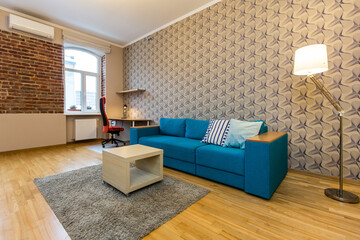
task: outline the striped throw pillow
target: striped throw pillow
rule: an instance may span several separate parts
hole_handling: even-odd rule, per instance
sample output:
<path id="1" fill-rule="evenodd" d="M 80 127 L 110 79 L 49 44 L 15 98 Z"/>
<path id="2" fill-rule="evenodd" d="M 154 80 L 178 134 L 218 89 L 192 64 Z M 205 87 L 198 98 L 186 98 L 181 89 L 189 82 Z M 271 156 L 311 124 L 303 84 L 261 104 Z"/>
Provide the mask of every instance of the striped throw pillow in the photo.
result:
<path id="1" fill-rule="evenodd" d="M 210 122 L 207 130 L 205 136 L 202 141 L 204 143 L 208 143 L 223 146 L 225 142 L 227 134 L 229 130 L 230 122 L 230 120 L 210 120 Z"/>

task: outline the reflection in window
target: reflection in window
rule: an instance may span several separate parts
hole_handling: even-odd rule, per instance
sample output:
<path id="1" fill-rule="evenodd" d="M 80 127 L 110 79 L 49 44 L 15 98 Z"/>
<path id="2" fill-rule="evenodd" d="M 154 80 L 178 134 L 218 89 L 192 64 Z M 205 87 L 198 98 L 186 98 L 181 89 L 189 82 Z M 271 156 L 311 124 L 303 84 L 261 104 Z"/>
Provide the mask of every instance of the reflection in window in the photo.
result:
<path id="1" fill-rule="evenodd" d="M 81 74 L 77 72 L 65 71 L 66 86 L 65 93 L 66 103 L 66 107 L 67 111 L 81 111 L 82 107 L 82 91 Z"/>
<path id="2" fill-rule="evenodd" d="M 97 78 L 93 76 L 86 76 L 86 106 L 87 110 L 96 110 L 97 104 L 97 88 L 98 90 L 97 83 Z"/>
<path id="3" fill-rule="evenodd" d="M 100 79 L 99 72 L 99 57 L 89 52 L 79 49 L 67 48 L 69 49 L 65 49 L 65 112 L 73 113 L 76 112 L 82 113 L 83 112 L 99 112 L 98 103 L 100 87 L 99 80 Z"/>
<path id="4" fill-rule="evenodd" d="M 73 49 L 65 49 L 65 68 L 69 69 L 73 69 L 83 71 L 95 73 L 98 73 L 98 68 L 99 64 L 98 61 L 99 61 L 98 57 L 90 53 L 84 51 Z"/>

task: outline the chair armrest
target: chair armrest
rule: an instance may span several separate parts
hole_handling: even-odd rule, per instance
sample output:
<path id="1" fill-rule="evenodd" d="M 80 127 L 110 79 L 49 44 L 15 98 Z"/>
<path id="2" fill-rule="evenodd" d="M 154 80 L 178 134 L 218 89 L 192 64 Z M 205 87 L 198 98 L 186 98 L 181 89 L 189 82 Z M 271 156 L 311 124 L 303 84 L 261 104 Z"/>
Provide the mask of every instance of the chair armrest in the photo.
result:
<path id="1" fill-rule="evenodd" d="M 151 126 L 143 126 L 131 127 L 130 130 L 130 145 L 137 144 L 138 144 L 140 138 L 145 136 L 158 135 L 160 131 L 158 125 L 155 125 Z"/>
<path id="2" fill-rule="evenodd" d="M 288 136 L 286 132 L 269 132 L 247 139 L 245 143 L 245 192 L 259 196 L 268 199 L 270 199 L 276 189 L 287 174 L 288 166 Z"/>

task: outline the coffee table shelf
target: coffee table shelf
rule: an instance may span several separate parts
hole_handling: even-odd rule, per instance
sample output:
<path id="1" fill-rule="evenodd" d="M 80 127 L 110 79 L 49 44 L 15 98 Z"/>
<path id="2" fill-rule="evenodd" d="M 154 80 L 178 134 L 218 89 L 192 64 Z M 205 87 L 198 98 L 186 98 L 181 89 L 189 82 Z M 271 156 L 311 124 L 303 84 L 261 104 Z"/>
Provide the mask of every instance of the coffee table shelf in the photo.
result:
<path id="1" fill-rule="evenodd" d="M 103 150 L 103 181 L 109 184 L 126 194 L 162 180 L 163 178 L 163 150 L 137 144 L 137 145 L 126 146 L 122 147 Z M 136 167 L 131 167 L 132 162 Z"/>
<path id="2" fill-rule="evenodd" d="M 135 167 L 130 169 L 130 188 L 136 188 L 136 187 L 144 185 L 144 184 L 148 186 L 149 182 L 155 182 L 159 181 L 160 177 L 160 176 L 144 171 Z"/>

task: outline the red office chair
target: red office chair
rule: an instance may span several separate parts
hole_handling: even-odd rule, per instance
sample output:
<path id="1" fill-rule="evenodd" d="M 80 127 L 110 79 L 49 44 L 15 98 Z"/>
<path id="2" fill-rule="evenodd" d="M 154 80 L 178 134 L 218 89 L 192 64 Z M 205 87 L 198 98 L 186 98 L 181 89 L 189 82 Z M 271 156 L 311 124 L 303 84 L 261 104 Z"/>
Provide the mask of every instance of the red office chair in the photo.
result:
<path id="1" fill-rule="evenodd" d="M 115 126 L 109 126 L 109 121 L 106 114 L 105 109 L 105 105 L 106 101 L 105 97 L 101 97 L 100 100 L 100 109 L 103 121 L 103 132 L 105 133 L 109 133 L 111 134 L 111 138 L 103 141 L 102 143 L 103 149 L 105 146 L 105 144 L 110 142 L 113 144 L 115 143 L 117 147 L 119 142 L 124 144 L 122 145 L 126 145 L 127 144 L 123 141 L 115 138 L 114 135 L 114 134 L 119 135 L 120 133 L 120 131 L 124 131 L 124 128 L 122 128 Z"/>

